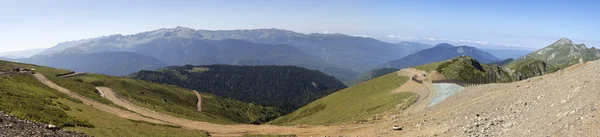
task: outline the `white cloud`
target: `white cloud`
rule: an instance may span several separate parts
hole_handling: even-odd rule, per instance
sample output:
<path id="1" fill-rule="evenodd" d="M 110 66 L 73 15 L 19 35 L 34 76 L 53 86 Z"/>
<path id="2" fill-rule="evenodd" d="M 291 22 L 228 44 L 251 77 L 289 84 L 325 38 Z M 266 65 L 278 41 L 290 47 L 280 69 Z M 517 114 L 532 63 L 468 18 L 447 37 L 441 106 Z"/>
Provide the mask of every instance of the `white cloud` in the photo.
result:
<path id="1" fill-rule="evenodd" d="M 411 36 L 401 36 L 391 35 L 386 36 L 389 38 L 392 38 L 406 41 L 409 40 L 416 40 L 416 38 Z"/>
<path id="2" fill-rule="evenodd" d="M 359 37 L 369 38 L 369 36 L 367 35 L 354 35 L 352 36 Z"/>
<path id="3" fill-rule="evenodd" d="M 430 37 L 427 37 L 423 38 L 424 40 L 437 41 L 436 38 Z"/>

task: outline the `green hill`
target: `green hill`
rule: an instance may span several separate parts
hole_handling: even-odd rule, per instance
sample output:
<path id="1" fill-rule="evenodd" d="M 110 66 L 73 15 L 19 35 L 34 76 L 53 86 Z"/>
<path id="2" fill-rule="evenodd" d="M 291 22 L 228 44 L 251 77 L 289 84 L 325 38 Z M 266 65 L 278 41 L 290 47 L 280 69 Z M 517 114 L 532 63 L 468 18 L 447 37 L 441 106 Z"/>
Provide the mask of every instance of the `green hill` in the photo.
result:
<path id="1" fill-rule="evenodd" d="M 508 72 L 505 71 L 497 65 L 488 65 L 479 63 L 478 61 L 468 56 L 462 56 L 450 60 L 440 64 L 436 70 L 446 77 L 448 79 L 458 80 L 463 82 L 472 83 L 481 83 L 508 82 L 512 80 Z"/>
<path id="2" fill-rule="evenodd" d="M 272 106 L 277 108 L 284 113 L 289 113 L 315 100 L 346 87 L 343 83 L 333 77 L 318 71 L 291 66 L 241 66 L 219 65 L 195 66 L 188 65 L 184 66 L 175 66 L 162 69 L 155 71 L 141 71 L 130 76 L 136 79 L 175 85 L 221 96 L 246 102 L 252 102 L 259 105 Z"/>
<path id="3" fill-rule="evenodd" d="M 587 48 L 585 44 L 575 44 L 570 40 L 566 38 L 563 38 L 546 47 L 526 55 L 510 63 L 509 66 L 519 62 L 523 62 L 529 60 L 540 60 L 558 67 L 558 68 L 562 68 L 573 65 L 578 63 L 596 60 L 600 58 L 599 54 L 600 52 L 594 48 Z"/>
<path id="4" fill-rule="evenodd" d="M 341 90 L 310 103 L 287 115 L 270 122 L 271 124 L 286 125 L 308 124 L 311 125 L 336 124 L 347 123 L 354 123 L 364 121 L 377 114 L 396 108 L 404 108 L 411 105 L 416 100 L 416 95 L 412 93 L 391 93 L 392 90 L 399 87 L 409 79 L 408 77 L 399 76 L 395 73 L 389 73 L 389 74 L 379 77 L 357 85 Z"/>
<path id="5" fill-rule="evenodd" d="M 520 61 L 509 66 L 508 67 L 512 70 L 514 70 L 513 75 L 514 80 L 521 80 L 550 73 L 557 71 L 559 68 L 546 63 L 545 61 L 531 59 L 529 60 Z"/>
<path id="6" fill-rule="evenodd" d="M 37 72 L 41 72 L 49 78 L 56 79 L 55 75 L 70 72 L 65 70 L 43 67 L 34 65 L 0 61 L 0 111 L 4 111 L 6 114 L 24 119 L 57 125 L 69 130 L 80 131 L 93 136 L 190 136 L 208 136 L 206 132 L 194 130 L 189 130 L 178 127 L 129 120 L 99 110 L 88 105 L 82 104 L 80 100 L 73 99 L 64 94 L 52 89 L 36 80 L 33 76 L 27 73 L 18 73 L 9 71 L 15 66 L 19 66 L 25 68 L 35 68 Z M 78 91 L 84 90 L 81 88 L 75 88 L 76 86 L 72 86 Z M 89 96 L 81 93 L 84 92 L 77 92 L 82 95 Z"/>
<path id="7" fill-rule="evenodd" d="M 539 60 L 530 59 L 516 63 L 512 63 L 511 65 L 502 67 L 495 64 L 483 64 L 476 60 L 468 56 L 461 56 L 445 61 L 432 63 L 419 66 L 415 66 L 415 68 L 428 71 L 433 70 L 439 72 L 448 80 L 456 82 L 468 83 L 475 84 L 498 83 L 517 81 L 554 72 L 558 70 L 558 68 Z"/>

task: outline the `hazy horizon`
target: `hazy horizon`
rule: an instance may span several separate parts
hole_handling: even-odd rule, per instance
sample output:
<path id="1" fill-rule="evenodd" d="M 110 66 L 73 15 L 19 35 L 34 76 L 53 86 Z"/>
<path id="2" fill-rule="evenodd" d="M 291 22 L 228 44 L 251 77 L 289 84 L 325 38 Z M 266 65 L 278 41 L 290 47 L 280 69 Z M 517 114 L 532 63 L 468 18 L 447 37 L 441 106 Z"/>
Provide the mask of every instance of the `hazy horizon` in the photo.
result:
<path id="1" fill-rule="evenodd" d="M 303 33 L 340 33 L 349 35 L 369 37 L 388 42 L 413 41 L 427 44 L 444 43 L 501 49 L 519 49 L 532 50 L 544 47 L 563 37 L 569 38 L 576 43 L 583 43 L 590 47 L 600 45 L 600 38 L 596 36 L 600 30 L 594 23 L 600 21 L 600 16 L 594 6 L 600 3 L 595 1 L 474 1 L 470 0 L 452 1 L 378 1 L 374 3 L 370 1 L 242 1 L 218 1 L 214 0 L 198 1 L 117 1 L 107 2 L 62 0 L 58 1 L 0 1 L 0 17 L 5 21 L 0 23 L 0 52 L 4 52 L 51 47 L 61 42 L 118 34 L 128 35 L 162 28 L 187 27 L 195 29 L 220 30 L 273 28 L 282 29 Z"/>

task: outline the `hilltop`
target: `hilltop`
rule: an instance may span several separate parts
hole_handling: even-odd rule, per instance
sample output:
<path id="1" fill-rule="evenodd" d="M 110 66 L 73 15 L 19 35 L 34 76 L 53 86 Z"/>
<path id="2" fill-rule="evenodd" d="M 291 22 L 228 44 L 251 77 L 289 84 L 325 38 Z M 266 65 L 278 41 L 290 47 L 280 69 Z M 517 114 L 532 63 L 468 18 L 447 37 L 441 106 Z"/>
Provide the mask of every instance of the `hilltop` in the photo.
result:
<path id="1" fill-rule="evenodd" d="M 149 81 L 175 85 L 221 96 L 246 102 L 251 102 L 260 105 L 270 106 L 278 108 L 282 113 L 289 113 L 313 101 L 346 87 L 343 83 L 333 77 L 318 71 L 291 66 L 241 66 L 219 65 L 211 65 L 197 66 L 187 65 L 185 66 L 174 66 L 161 69 L 154 71 L 141 71 L 131 75 L 132 78 Z"/>
<path id="2" fill-rule="evenodd" d="M 384 64 L 383 67 L 396 68 L 400 69 L 401 68 L 405 68 L 436 62 L 447 60 L 451 59 L 458 56 L 471 56 L 476 59 L 485 63 L 488 63 L 500 61 L 501 60 L 486 52 L 473 47 L 465 46 L 455 46 L 445 43 L 441 43 L 432 48 L 427 49 L 414 53 L 402 58 L 390 61 Z"/>
<path id="3" fill-rule="evenodd" d="M 594 48 L 587 48 L 585 44 L 575 44 L 570 40 L 566 38 L 561 38 L 552 44 L 546 47 L 533 52 L 526 55 L 522 57 L 517 59 L 510 64 L 509 65 L 528 60 L 532 59 L 536 60 L 540 60 L 558 67 L 562 68 L 573 65 L 579 63 L 600 59 L 600 51 Z"/>
<path id="4" fill-rule="evenodd" d="M 514 64 L 510 66 L 500 66 L 495 63 L 487 64 L 481 63 L 477 60 L 468 56 L 461 56 L 445 61 L 432 63 L 413 67 L 415 68 L 427 71 L 434 71 L 444 77 L 442 78 L 437 78 L 440 80 L 453 83 L 464 84 L 478 84 L 499 83 L 503 83 L 524 80 L 533 77 L 551 73 L 559 70 L 556 67 L 548 64 L 543 61 L 532 59 Z"/>

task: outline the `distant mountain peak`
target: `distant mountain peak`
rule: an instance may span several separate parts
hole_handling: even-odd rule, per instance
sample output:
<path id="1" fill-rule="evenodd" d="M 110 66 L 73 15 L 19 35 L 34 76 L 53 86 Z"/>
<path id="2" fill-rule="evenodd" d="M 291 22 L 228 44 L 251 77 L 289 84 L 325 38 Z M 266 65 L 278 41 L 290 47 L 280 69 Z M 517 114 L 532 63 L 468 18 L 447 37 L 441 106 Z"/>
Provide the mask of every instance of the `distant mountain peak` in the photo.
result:
<path id="1" fill-rule="evenodd" d="M 452 45 L 447 43 L 441 43 L 439 44 L 438 44 L 434 47 L 436 47 L 451 48 L 456 47 Z"/>
<path id="2" fill-rule="evenodd" d="M 566 38 L 565 39 L 564 37 L 560 39 L 553 44 L 556 45 L 560 45 L 573 44 L 573 43 L 570 39 Z"/>

